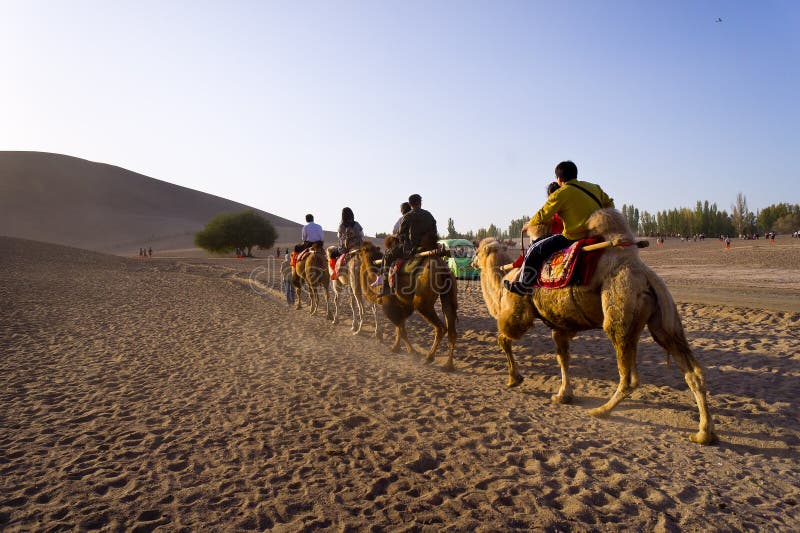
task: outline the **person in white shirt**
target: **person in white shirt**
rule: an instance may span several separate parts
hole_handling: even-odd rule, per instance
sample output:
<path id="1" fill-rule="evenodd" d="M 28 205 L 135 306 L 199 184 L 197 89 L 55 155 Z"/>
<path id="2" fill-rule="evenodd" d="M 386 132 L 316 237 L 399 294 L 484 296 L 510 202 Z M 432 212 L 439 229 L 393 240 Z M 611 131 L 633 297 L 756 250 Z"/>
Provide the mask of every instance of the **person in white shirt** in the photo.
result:
<path id="1" fill-rule="evenodd" d="M 323 231 L 322 227 L 314 222 L 314 218 L 312 214 L 307 214 L 305 218 L 307 223 L 302 229 L 301 235 L 301 239 L 303 243 L 303 250 L 318 242 L 322 248 L 324 239 Z"/>

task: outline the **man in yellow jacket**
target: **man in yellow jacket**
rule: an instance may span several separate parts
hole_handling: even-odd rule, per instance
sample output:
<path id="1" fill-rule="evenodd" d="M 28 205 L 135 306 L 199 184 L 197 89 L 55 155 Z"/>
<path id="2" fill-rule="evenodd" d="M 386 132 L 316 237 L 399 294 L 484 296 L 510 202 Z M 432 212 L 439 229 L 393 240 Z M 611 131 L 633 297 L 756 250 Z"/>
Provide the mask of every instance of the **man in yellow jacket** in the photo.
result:
<path id="1" fill-rule="evenodd" d="M 600 208 L 614 207 L 613 200 L 596 184 L 577 180 L 577 166 L 571 161 L 565 161 L 558 164 L 555 169 L 555 175 L 560 187 L 549 196 L 545 204 L 528 222 L 528 226 L 546 224 L 558 213 L 564 225 L 564 232 L 532 242 L 526 253 L 524 262 L 515 282 L 504 281 L 505 288 L 516 294 L 523 295 L 531 295 L 537 272 L 546 258 L 553 253 L 567 247 L 574 242 L 586 236 L 586 222 L 592 213 Z"/>

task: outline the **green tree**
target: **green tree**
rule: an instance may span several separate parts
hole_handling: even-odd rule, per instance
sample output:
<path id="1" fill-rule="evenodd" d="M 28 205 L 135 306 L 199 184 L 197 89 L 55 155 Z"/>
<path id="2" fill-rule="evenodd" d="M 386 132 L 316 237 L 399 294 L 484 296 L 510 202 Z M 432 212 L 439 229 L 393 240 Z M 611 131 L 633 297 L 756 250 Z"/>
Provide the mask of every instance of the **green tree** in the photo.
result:
<path id="1" fill-rule="evenodd" d="M 782 234 L 789 234 L 799 230 L 800 228 L 800 208 L 795 212 L 786 214 L 777 219 L 770 228 L 777 233 Z"/>
<path id="2" fill-rule="evenodd" d="M 458 233 L 455 228 L 454 221 L 452 218 L 448 218 L 447 231 L 447 237 L 448 239 L 452 239 L 459 238 L 460 235 Z"/>
<path id="3" fill-rule="evenodd" d="M 511 239 L 515 239 L 519 237 L 521 233 L 523 226 L 529 221 L 531 217 L 526 215 L 524 215 L 520 218 L 512 220 L 508 228 L 507 237 Z"/>
<path id="4" fill-rule="evenodd" d="M 263 249 L 270 248 L 274 243 L 277 237 L 276 230 L 268 220 L 254 211 L 250 210 L 236 213 L 221 213 L 212 218 L 203 230 L 195 234 L 195 245 L 214 254 L 228 253 L 237 248 L 245 250 L 247 256 L 252 257 L 252 247 L 257 246 Z"/>
<path id="5" fill-rule="evenodd" d="M 800 217 L 800 205 L 796 204 L 781 203 L 771 205 L 760 211 L 757 216 L 757 224 L 760 231 L 765 232 L 772 230 L 781 233 L 785 233 L 786 228 L 782 227 L 787 224 L 792 225 L 791 223 L 796 217 Z M 781 230 L 776 227 L 778 221 L 781 221 Z M 795 229 L 788 232 L 790 233 L 797 230 Z"/>
<path id="6" fill-rule="evenodd" d="M 639 210 L 632 205 L 629 206 L 625 204 L 622 205 L 621 211 L 627 223 L 631 229 L 635 233 L 639 233 L 639 221 L 640 217 Z"/>
<path id="7" fill-rule="evenodd" d="M 731 217 L 733 225 L 739 236 L 743 235 L 750 221 L 750 213 L 747 206 L 746 198 L 741 191 L 737 195 L 736 202 L 731 206 L 732 210 Z"/>
<path id="8" fill-rule="evenodd" d="M 641 214 L 641 233 L 646 236 L 656 236 L 658 229 L 655 218 L 652 214 L 645 210 Z"/>

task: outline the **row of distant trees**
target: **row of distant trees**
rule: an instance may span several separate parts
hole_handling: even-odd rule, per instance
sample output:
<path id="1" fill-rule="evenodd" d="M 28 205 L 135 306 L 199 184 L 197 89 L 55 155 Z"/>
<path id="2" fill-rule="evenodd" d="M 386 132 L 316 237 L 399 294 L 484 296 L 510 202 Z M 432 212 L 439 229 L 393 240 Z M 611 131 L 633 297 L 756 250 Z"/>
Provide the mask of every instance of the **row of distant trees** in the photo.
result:
<path id="1" fill-rule="evenodd" d="M 771 231 L 781 234 L 792 233 L 800 228 L 800 204 L 778 203 L 753 212 L 748 208 L 746 197 L 739 192 L 729 214 L 726 210 L 720 210 L 715 203 L 697 201 L 693 209 L 685 207 L 659 211 L 652 213 L 645 210 L 640 212 L 634 205 L 622 204 L 621 211 L 631 228 L 641 236 L 686 236 L 701 234 L 712 236 L 725 235 L 746 235 Z M 490 236 L 501 239 L 513 239 L 519 237 L 522 228 L 529 220 L 530 216 L 523 216 L 512 221 L 504 231 L 493 224 L 475 231 L 457 232 L 453 218 L 448 218 L 447 238 L 463 238 L 475 241 Z"/>
<path id="2" fill-rule="evenodd" d="M 773 231 L 780 234 L 791 233 L 800 229 L 800 205 L 784 203 L 774 204 L 755 212 L 749 211 L 745 196 L 740 192 L 729 213 L 724 210 L 720 211 L 715 203 L 697 201 L 694 209 L 680 208 L 655 212 L 641 211 L 633 205 L 623 204 L 621 211 L 632 229 L 644 236 L 687 236 L 696 234 L 715 235 L 741 235 Z M 272 247 L 277 237 L 277 232 L 268 219 L 251 210 L 235 213 L 221 213 L 212 218 L 205 228 L 195 235 L 195 245 L 216 254 L 229 253 L 236 249 L 242 250 L 247 256 L 251 256 L 253 247 L 265 249 Z M 448 218 L 446 238 L 464 238 L 475 242 L 490 236 L 502 239 L 513 239 L 518 237 L 530 217 L 523 216 L 511 221 L 507 229 L 503 230 L 493 224 L 475 231 L 457 232 L 453 218 Z"/>

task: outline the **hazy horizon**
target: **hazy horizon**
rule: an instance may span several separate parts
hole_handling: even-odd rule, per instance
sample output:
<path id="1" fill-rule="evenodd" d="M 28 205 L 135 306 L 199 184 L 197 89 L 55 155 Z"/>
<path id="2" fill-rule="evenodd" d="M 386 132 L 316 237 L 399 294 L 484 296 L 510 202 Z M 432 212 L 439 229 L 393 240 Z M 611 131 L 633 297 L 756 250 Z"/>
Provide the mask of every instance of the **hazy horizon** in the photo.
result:
<path id="1" fill-rule="evenodd" d="M 554 5 L 542 2 L 337 3 L 183 2 L 106 3 L 86 1 L 63 4 L 5 1 L 0 41 L 9 52 L 1 59 L 7 78 L 0 90 L 4 104 L 0 149 L 53 152 L 118 166 L 147 176 L 240 202 L 300 223 L 309 211 L 328 230 L 335 230 L 342 206 L 350 206 L 369 235 L 389 230 L 397 217 L 399 202 L 418 192 L 444 232 L 449 217 L 461 233 L 532 214 L 542 203 L 555 163 L 566 158 L 576 162 L 582 179 L 599 183 L 616 202 L 652 212 L 708 201 L 727 211 L 741 191 L 753 211 L 775 203 L 800 201 L 792 186 L 800 175 L 797 93 L 800 8 L 793 2 L 677 2 L 666 4 L 575 2 Z"/>

